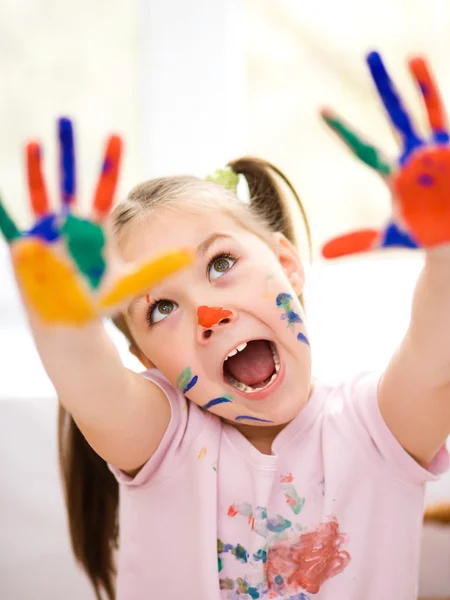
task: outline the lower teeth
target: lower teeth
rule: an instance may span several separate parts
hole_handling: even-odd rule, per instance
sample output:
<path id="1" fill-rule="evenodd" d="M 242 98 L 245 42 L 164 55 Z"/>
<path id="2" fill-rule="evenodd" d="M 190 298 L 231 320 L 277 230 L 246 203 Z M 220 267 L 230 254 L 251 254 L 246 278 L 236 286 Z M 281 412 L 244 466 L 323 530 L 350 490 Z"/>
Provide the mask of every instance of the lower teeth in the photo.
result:
<path id="1" fill-rule="evenodd" d="M 271 379 L 266 380 L 263 384 L 256 388 L 247 385 L 242 382 L 235 380 L 231 375 L 227 374 L 226 377 L 227 381 L 234 387 L 246 393 L 254 393 L 266 388 L 269 385 L 277 378 L 280 367 L 280 362 L 279 357 L 274 345 L 270 344 L 271 349 L 273 356 L 275 367 L 275 371 L 270 378 Z"/>

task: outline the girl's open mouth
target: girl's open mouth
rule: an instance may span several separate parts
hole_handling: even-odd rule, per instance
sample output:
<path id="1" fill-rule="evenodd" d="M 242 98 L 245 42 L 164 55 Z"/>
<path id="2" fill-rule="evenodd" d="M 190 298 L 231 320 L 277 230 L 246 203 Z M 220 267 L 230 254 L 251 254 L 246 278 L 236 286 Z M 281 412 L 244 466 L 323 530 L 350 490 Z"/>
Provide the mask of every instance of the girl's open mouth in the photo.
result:
<path id="1" fill-rule="evenodd" d="M 225 380 L 232 386 L 242 392 L 249 394 L 260 392 L 269 386 L 277 379 L 280 368 L 280 359 L 275 345 L 269 340 L 253 340 L 240 344 L 228 354 L 223 365 L 223 371 Z"/>

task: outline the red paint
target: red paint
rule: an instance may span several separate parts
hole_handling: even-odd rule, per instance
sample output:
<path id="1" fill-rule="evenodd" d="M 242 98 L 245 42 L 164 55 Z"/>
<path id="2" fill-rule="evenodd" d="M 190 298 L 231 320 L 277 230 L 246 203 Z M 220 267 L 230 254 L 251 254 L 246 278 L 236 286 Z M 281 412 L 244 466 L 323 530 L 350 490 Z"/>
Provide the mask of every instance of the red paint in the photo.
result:
<path id="1" fill-rule="evenodd" d="M 450 179 L 450 148 L 446 146 L 430 146 L 418 149 L 407 162 L 405 166 L 394 176 L 392 184 L 395 195 L 399 205 L 399 211 L 409 231 L 415 240 L 424 248 L 439 245 L 450 242 L 450 205 L 449 201 Z"/>
<path id="2" fill-rule="evenodd" d="M 331 520 L 320 524 L 316 530 L 300 535 L 296 541 L 291 538 L 280 540 L 269 546 L 266 567 L 266 575 L 269 588 L 276 588 L 275 578 L 279 575 L 283 576 L 283 580 L 289 591 L 296 591 L 300 588 L 310 593 L 318 593 L 322 585 L 329 579 L 335 576 L 345 569 L 351 558 L 348 552 L 341 548 L 345 541 L 345 536 L 339 532 L 339 526 L 335 517 Z"/>
<path id="3" fill-rule="evenodd" d="M 150 304 L 150 296 L 148 293 L 145 298 L 147 303 Z"/>
<path id="4" fill-rule="evenodd" d="M 99 179 L 94 199 L 93 207 L 95 215 L 99 220 L 103 220 L 109 212 L 113 202 L 119 173 L 122 148 L 122 142 L 120 137 L 116 136 L 111 136 L 108 140 L 105 152 L 103 166 Z"/>
<path id="5" fill-rule="evenodd" d="M 419 86 L 422 92 L 431 128 L 435 131 L 442 131 L 446 130 L 446 121 L 445 112 L 438 88 L 435 82 L 430 69 L 426 61 L 421 57 L 417 57 L 409 60 L 409 67 L 412 74 Z"/>
<path id="6" fill-rule="evenodd" d="M 237 515 L 238 513 L 238 512 L 235 505 L 233 503 L 229 508 L 227 514 L 229 516 L 233 517 Z"/>
<path id="7" fill-rule="evenodd" d="M 322 253 L 325 258 L 336 258 L 347 255 L 363 252 L 371 249 L 375 249 L 381 233 L 377 230 L 371 229 L 365 229 L 353 232 L 334 238 L 324 245 L 322 249 Z"/>
<path id="8" fill-rule="evenodd" d="M 35 142 L 30 142 L 26 147 L 27 175 L 30 198 L 32 209 L 35 216 L 42 217 L 49 213 L 49 202 L 44 178 L 41 167 L 41 149 L 39 144 Z"/>
<path id="9" fill-rule="evenodd" d="M 292 473 L 288 473 L 290 474 L 280 476 L 280 482 L 283 483 L 291 483 L 294 479 Z"/>
<path id="10" fill-rule="evenodd" d="M 202 306 L 197 309 L 198 324 L 206 328 L 209 328 L 218 323 L 223 319 L 230 317 L 233 313 L 231 311 L 218 307 L 214 307 Z"/>

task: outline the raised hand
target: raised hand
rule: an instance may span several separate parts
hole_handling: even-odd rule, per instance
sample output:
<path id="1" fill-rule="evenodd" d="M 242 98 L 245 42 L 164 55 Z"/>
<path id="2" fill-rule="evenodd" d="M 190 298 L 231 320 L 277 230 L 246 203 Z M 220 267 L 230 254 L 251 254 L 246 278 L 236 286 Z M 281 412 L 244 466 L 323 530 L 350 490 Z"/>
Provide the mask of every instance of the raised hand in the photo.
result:
<path id="1" fill-rule="evenodd" d="M 103 224 L 113 202 L 119 171 L 122 144 L 119 137 L 113 135 L 108 139 L 101 172 L 93 202 L 91 219 L 84 219 L 73 214 L 76 203 L 76 177 L 74 144 L 72 123 L 63 117 L 59 122 L 61 207 L 58 213 L 51 211 L 42 170 L 40 145 L 35 142 L 29 143 L 26 148 L 28 183 L 31 205 L 36 221 L 30 231 L 20 232 L 0 201 L 0 229 L 9 244 L 17 280 L 27 308 L 43 322 L 50 325 L 83 325 L 101 314 L 113 313 L 128 299 L 146 292 L 160 280 L 191 263 L 191 253 L 185 250 L 175 250 L 130 269 L 120 261 L 107 244 Z"/>
<path id="2" fill-rule="evenodd" d="M 367 62 L 377 90 L 395 130 L 402 142 L 402 150 L 397 160 L 391 162 L 376 148 L 367 142 L 332 111 L 325 108 L 321 114 L 325 122 L 344 142 L 351 151 L 363 162 L 380 174 L 392 191 L 393 214 L 383 229 L 366 229 L 353 232 L 334 238 L 323 247 L 323 256 L 330 258 L 389 247 L 428 248 L 450 243 L 450 148 L 445 113 L 438 89 L 426 61 L 420 57 L 415 57 L 408 62 L 409 69 L 423 97 L 432 134 L 429 140 L 425 140 L 418 134 L 384 65 L 380 55 L 375 51 L 367 56 Z"/>

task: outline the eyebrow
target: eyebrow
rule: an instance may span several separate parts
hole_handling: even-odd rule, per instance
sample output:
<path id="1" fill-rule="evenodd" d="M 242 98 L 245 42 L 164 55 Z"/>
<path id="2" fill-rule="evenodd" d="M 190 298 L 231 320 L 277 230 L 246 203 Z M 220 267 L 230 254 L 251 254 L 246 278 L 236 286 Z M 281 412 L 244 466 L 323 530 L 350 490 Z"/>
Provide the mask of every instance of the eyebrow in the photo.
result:
<path id="1" fill-rule="evenodd" d="M 203 256 L 207 253 L 209 249 L 217 240 L 222 239 L 232 239 L 232 236 L 222 233 L 212 233 L 204 240 L 198 245 L 196 251 L 197 255 Z M 136 304 L 145 296 L 141 296 L 132 300 L 127 309 L 127 313 L 130 318 L 132 317 Z"/>

